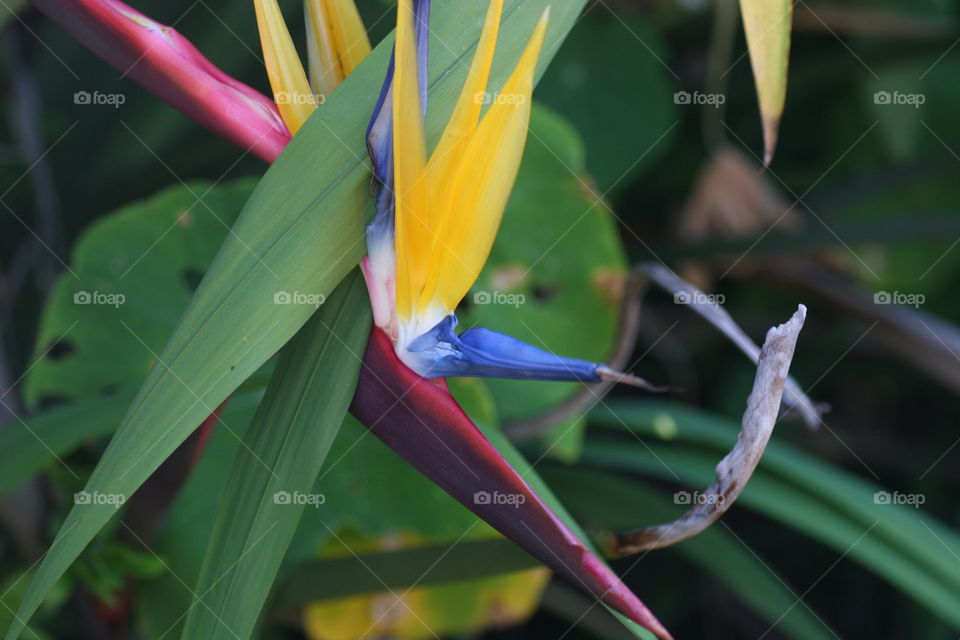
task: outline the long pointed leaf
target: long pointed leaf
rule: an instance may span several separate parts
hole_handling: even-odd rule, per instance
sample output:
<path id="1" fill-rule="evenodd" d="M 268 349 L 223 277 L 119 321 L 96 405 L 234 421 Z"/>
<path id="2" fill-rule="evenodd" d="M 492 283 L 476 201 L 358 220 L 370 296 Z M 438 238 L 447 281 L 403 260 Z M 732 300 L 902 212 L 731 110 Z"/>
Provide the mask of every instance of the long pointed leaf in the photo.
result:
<path id="1" fill-rule="evenodd" d="M 770 164 L 776 146 L 781 116 L 784 108 L 787 83 L 787 75 L 792 23 L 793 0 L 739 0 L 757 93 L 764 134 L 764 164 Z"/>
<path id="2" fill-rule="evenodd" d="M 366 289 L 358 271 L 339 284 L 330 299 L 281 351 L 281 356 L 262 403 L 244 437 L 245 447 L 240 449 L 230 474 L 194 594 L 198 596 L 193 602 L 184 627 L 183 638 L 228 639 L 249 637 L 306 505 L 297 496 L 312 496 L 314 482 L 352 399 L 371 320 Z"/>
<path id="3" fill-rule="evenodd" d="M 920 510 L 903 505 L 886 504 L 876 497 L 881 488 L 821 462 L 776 441 L 769 446 L 756 474 L 738 501 L 816 539 L 870 568 L 955 627 L 960 629 L 960 559 L 955 552 L 960 548 L 960 534 Z M 590 415 L 593 423 L 615 431 L 627 428 L 650 439 L 648 447 L 602 435 L 592 438 L 585 449 L 584 461 L 608 469 L 624 469 L 676 480 L 668 468 L 685 482 L 695 484 L 710 478 L 719 453 L 735 438 L 736 429 L 726 421 L 677 404 L 648 401 L 641 407 L 634 403 L 614 402 Z M 669 438 L 656 425 L 671 424 Z"/>

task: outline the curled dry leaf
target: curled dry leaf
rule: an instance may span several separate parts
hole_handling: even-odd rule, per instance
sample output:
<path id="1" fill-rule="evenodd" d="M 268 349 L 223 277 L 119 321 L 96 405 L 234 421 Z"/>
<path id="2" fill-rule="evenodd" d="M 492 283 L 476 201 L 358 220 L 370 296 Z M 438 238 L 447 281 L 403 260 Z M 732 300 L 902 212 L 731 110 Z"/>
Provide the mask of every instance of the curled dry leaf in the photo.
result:
<path id="1" fill-rule="evenodd" d="M 716 466 L 717 480 L 700 495 L 702 499 L 682 516 L 673 522 L 649 527 L 633 532 L 612 535 L 611 552 L 618 557 L 671 545 L 697 535 L 718 519 L 735 501 L 752 475 L 764 452 L 774 427 L 798 336 L 806 315 L 806 308 L 801 305 L 787 323 L 770 329 L 760 353 L 756 377 L 743 418 L 741 431 L 733 450 Z"/>

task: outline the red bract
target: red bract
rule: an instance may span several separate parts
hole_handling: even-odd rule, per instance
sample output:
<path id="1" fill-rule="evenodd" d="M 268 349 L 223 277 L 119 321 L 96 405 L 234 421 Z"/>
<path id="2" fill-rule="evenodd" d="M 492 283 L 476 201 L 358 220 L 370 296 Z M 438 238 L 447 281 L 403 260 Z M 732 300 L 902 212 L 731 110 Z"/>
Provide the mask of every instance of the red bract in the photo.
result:
<path id="1" fill-rule="evenodd" d="M 420 377 L 400 361 L 389 338 L 381 329 L 374 327 L 369 341 L 351 411 L 367 427 L 405 460 L 465 506 L 508 538 L 573 584 L 586 590 L 603 602 L 663 639 L 671 636 L 647 608 L 598 557 L 594 555 L 544 503 L 483 435 L 448 392 L 444 383 Z"/>
<path id="2" fill-rule="evenodd" d="M 290 140 L 290 135 L 273 102 L 261 93 L 227 75 L 207 59 L 185 38 L 172 28 L 160 24 L 118 0 L 33 0 L 33 4 L 107 62 L 184 114 L 215 133 L 269 162 L 276 158 Z"/>

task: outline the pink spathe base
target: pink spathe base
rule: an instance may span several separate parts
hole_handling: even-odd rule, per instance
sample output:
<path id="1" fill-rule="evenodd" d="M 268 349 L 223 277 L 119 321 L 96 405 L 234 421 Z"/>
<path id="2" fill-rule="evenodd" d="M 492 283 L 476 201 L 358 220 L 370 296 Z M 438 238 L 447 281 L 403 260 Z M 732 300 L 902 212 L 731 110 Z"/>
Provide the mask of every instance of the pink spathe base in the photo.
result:
<path id="1" fill-rule="evenodd" d="M 33 4 L 81 42 L 122 73 L 203 126 L 268 162 L 273 162 L 291 138 L 272 100 L 221 71 L 173 28 L 160 24 L 118 0 L 32 0 Z"/>
<path id="2" fill-rule="evenodd" d="M 594 555 L 544 503 L 481 433 L 448 392 L 445 383 L 420 377 L 398 359 L 391 341 L 381 329 L 374 326 L 367 348 L 351 412 L 376 435 L 415 468 L 504 535 L 566 579 L 661 638 L 667 639 L 671 636 L 648 609 L 620 580 L 601 559 Z"/>

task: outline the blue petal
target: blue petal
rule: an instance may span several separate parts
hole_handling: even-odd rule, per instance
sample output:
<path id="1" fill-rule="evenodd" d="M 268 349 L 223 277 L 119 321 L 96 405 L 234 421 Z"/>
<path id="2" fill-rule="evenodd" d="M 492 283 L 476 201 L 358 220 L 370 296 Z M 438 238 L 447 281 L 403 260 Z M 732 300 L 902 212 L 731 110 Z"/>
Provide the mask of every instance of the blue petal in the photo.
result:
<path id="1" fill-rule="evenodd" d="M 392 101 L 388 100 L 394 72 L 395 58 L 392 52 L 381 90 L 366 132 L 367 149 L 373 166 L 374 188 L 377 196 L 375 217 L 366 229 L 367 248 L 392 245 L 394 230 L 393 163 L 392 143 L 393 133 Z M 418 81 L 422 114 L 426 114 L 429 32 L 430 0 L 414 0 L 414 15 L 416 26 L 418 65 Z"/>
<path id="2" fill-rule="evenodd" d="M 562 357 L 534 347 L 512 337 L 483 328 L 472 328 L 458 336 L 453 330 L 458 321 L 452 313 L 426 333 L 411 341 L 407 346 L 408 355 L 404 360 L 420 375 L 428 378 L 451 377 L 480 377 L 566 381 L 598 382 L 602 379 L 597 370 L 603 365 L 582 360 Z"/>
<path id="3" fill-rule="evenodd" d="M 391 89 L 395 60 L 392 52 L 386 74 L 367 129 L 366 136 L 368 150 L 373 166 L 373 173 L 379 183 L 387 185 L 392 171 L 392 103 L 387 98 Z M 425 116 L 427 106 L 429 35 L 430 0 L 414 0 L 415 35 L 417 43 L 418 84 L 420 92 L 421 113 Z"/>

